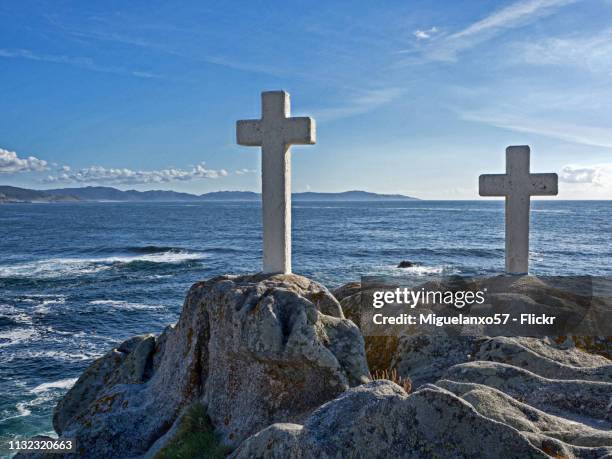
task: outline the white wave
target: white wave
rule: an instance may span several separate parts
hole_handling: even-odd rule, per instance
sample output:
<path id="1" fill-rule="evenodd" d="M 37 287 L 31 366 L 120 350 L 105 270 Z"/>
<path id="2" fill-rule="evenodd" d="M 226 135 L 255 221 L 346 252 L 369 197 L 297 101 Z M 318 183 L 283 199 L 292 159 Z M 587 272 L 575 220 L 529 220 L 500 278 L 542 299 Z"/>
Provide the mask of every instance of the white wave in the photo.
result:
<path id="1" fill-rule="evenodd" d="M 496 208 L 488 207 L 465 207 L 467 208 L 459 207 L 414 207 L 408 209 L 411 211 L 424 211 L 431 212 L 429 211 L 438 212 L 442 211 L 445 212 L 502 212 L 504 207 L 494 207 Z"/>
<path id="2" fill-rule="evenodd" d="M 37 331 L 33 329 L 23 328 L 18 328 L 5 331 L 0 333 L 0 340 L 8 340 L 8 342 L 0 342 L 0 348 L 8 347 L 17 344 L 24 342 L 31 341 L 34 337 L 38 335 Z"/>
<path id="3" fill-rule="evenodd" d="M 0 277 L 27 277 L 50 278 L 61 277 L 67 275 L 75 275 L 94 274 L 106 270 L 112 269 L 114 265 L 142 261 L 146 262 L 178 264 L 187 261 L 201 260 L 209 255 L 192 252 L 174 252 L 168 252 L 130 256 L 121 256 L 98 258 L 55 258 L 11 265 L 0 266 Z"/>
<path id="4" fill-rule="evenodd" d="M 127 302 L 120 300 L 93 300 L 95 301 L 90 301 L 89 304 L 96 305 L 110 305 L 112 306 L 125 304 Z"/>
<path id="5" fill-rule="evenodd" d="M 15 405 L 17 411 L 16 415 L 1 420 L 4 421 L 17 418 L 30 416 L 32 414 L 31 407 L 39 407 L 43 405 L 55 404 L 58 396 L 57 392 L 49 390 L 57 386 L 43 387 L 45 384 L 41 385 L 29 392 L 36 395 L 33 399 L 25 401 L 19 402 Z M 48 383 L 50 386 L 56 383 Z M 38 387 L 42 387 L 39 391 Z M 62 380 L 57 382 L 63 382 Z M 75 379 L 72 384 L 76 381 Z"/>
<path id="6" fill-rule="evenodd" d="M 414 266 L 406 268 L 396 268 L 396 269 L 406 273 L 419 275 L 434 274 L 440 274 L 447 271 L 447 267 L 443 266 Z"/>
<path id="7" fill-rule="evenodd" d="M 45 351 L 26 351 L 11 355 L 6 359 L 6 363 L 10 363 L 16 360 L 43 359 L 51 359 L 71 362 L 89 360 L 102 356 L 102 352 L 80 353 L 72 353 L 56 350 L 47 350 Z"/>
<path id="8" fill-rule="evenodd" d="M 0 277 L 23 277 L 52 278 L 73 274 L 93 274 L 111 268 L 111 266 L 100 265 L 91 260 L 63 258 L 58 258 L 6 266 L 0 266 Z"/>
<path id="9" fill-rule="evenodd" d="M 7 304 L 0 304 L 0 315 L 6 317 L 11 320 L 21 325 L 30 325 L 33 323 L 32 319 L 28 314 L 23 311 L 12 306 Z"/>
<path id="10" fill-rule="evenodd" d="M 121 300 L 95 300 L 88 303 L 94 305 L 104 305 L 109 306 L 116 309 L 129 310 L 153 310 L 164 309 L 164 305 L 153 305 L 138 303 L 134 303 Z"/>
<path id="11" fill-rule="evenodd" d="M 57 298 L 45 300 L 39 305 L 43 307 L 46 306 L 53 304 L 65 304 L 66 298 L 67 297 L 57 297 Z"/>
<path id="12" fill-rule="evenodd" d="M 49 312 L 49 306 L 52 305 L 58 305 L 65 304 L 66 300 L 66 297 L 56 297 L 56 298 L 44 300 L 39 305 L 35 307 L 34 312 L 38 314 L 45 314 Z"/>
<path id="13" fill-rule="evenodd" d="M 135 256 L 121 257 L 111 257 L 98 260 L 98 262 L 107 263 L 129 263 L 139 261 L 143 261 L 157 263 L 180 263 L 186 261 L 203 259 L 206 255 L 192 252 L 176 252 L 171 251 L 159 253 L 147 254 Z"/>
<path id="14" fill-rule="evenodd" d="M 47 383 L 41 384 L 34 388 L 29 391 L 36 394 L 48 391 L 52 389 L 70 389 L 74 385 L 78 378 L 67 378 L 69 379 L 64 379 Z"/>
<path id="15" fill-rule="evenodd" d="M 77 332 L 71 331 L 64 331 L 58 330 L 50 326 L 45 328 L 45 329 L 48 333 L 53 334 L 68 336 L 75 337 L 75 338 L 87 336 L 86 335 L 84 331 Z"/>
<path id="16" fill-rule="evenodd" d="M 533 208 L 529 211 L 539 213 L 547 213 L 566 214 L 571 214 L 576 213 L 570 210 L 552 209 L 533 209 Z"/>
<path id="17" fill-rule="evenodd" d="M 448 265 L 430 266 L 414 266 L 406 268 L 400 268 L 395 265 L 387 265 L 385 267 L 386 271 L 391 271 L 394 275 L 400 273 L 400 274 L 422 276 L 428 275 L 443 274 L 447 275 L 460 273 L 459 269 L 452 267 Z"/>
<path id="18" fill-rule="evenodd" d="M 21 403 L 17 403 L 16 407 L 18 414 L 18 415 L 14 417 L 21 417 L 28 416 L 31 414 L 31 410 L 30 410 L 26 407 L 29 405 L 25 402 L 19 402 Z"/>

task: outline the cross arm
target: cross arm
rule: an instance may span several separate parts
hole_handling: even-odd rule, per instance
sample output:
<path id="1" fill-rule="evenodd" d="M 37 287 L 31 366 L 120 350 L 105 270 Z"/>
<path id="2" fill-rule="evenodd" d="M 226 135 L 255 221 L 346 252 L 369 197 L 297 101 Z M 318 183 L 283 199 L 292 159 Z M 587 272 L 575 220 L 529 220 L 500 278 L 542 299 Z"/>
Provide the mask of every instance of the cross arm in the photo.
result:
<path id="1" fill-rule="evenodd" d="M 507 196 L 510 192 L 510 184 L 506 174 L 484 174 L 479 176 L 479 196 Z"/>
<path id="2" fill-rule="evenodd" d="M 284 120 L 283 134 L 283 140 L 286 145 L 297 144 L 316 144 L 316 125 L 315 120 L 309 117 L 292 117 Z"/>
<path id="3" fill-rule="evenodd" d="M 530 174 L 529 187 L 530 185 L 529 193 L 532 195 L 537 195 L 541 196 L 550 195 L 558 195 L 558 177 L 556 173 L 536 173 L 534 174 Z"/>
<path id="4" fill-rule="evenodd" d="M 263 141 L 262 126 L 261 120 L 239 120 L 236 124 L 236 130 L 237 142 L 239 145 L 250 146 L 261 146 Z"/>

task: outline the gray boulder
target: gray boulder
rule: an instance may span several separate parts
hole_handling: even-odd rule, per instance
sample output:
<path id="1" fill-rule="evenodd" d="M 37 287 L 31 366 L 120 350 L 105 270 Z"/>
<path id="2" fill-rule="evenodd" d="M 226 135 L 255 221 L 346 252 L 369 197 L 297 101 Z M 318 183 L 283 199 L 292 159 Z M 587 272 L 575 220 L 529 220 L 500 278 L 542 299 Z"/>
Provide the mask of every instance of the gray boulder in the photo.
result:
<path id="1" fill-rule="evenodd" d="M 441 379 L 436 385 L 452 392 L 469 403 L 482 415 L 515 428 L 530 437 L 533 444 L 548 445 L 548 449 L 554 449 L 556 455 L 564 457 L 576 456 L 581 457 L 600 457 L 612 451 L 612 431 L 594 428 L 584 424 L 546 413 L 531 406 L 521 402 L 496 389 L 484 385 L 471 383 L 460 383 Z"/>
<path id="2" fill-rule="evenodd" d="M 403 377 L 410 377 L 415 388 L 427 383 L 433 383 L 442 377 L 445 371 L 454 365 L 472 360 L 483 338 L 479 337 L 455 336 L 441 333 L 437 334 L 404 334 L 399 337 L 397 349 L 393 356 L 391 367 L 397 370 L 398 374 Z"/>
<path id="3" fill-rule="evenodd" d="M 342 285 L 333 290 L 333 295 L 337 300 L 341 302 L 345 298 L 361 291 L 361 282 L 349 282 Z"/>
<path id="4" fill-rule="evenodd" d="M 563 350 L 551 344 L 550 340 L 524 337 L 496 337 L 482 341 L 478 350 L 473 356 L 474 360 L 494 361 L 508 364 L 522 368 L 547 378 L 560 379 L 574 379 L 598 381 L 612 381 L 612 362 L 600 356 L 586 353 L 575 348 L 571 348 Z"/>
<path id="5" fill-rule="evenodd" d="M 324 287 L 299 275 L 255 276 L 224 276 L 195 284 L 189 291 L 178 324 L 168 327 L 158 338 L 148 335 L 130 339 L 94 362 L 59 403 L 55 411 L 54 425 L 61 438 L 75 438 L 80 449 L 75 456 L 103 458 L 144 456 L 154 443 L 157 451 L 161 446 L 159 440 L 168 436 L 180 415 L 195 402 L 208 406 L 208 414 L 223 441 L 234 446 L 250 435 L 275 422 L 300 422 L 315 409 L 355 385 L 368 381 L 369 372 L 365 358 L 363 338 L 354 324 L 344 318 L 338 302 Z"/>
<path id="6" fill-rule="evenodd" d="M 315 306 L 338 304 L 325 297 L 329 292 L 313 288 L 319 284 L 302 285 L 306 280 L 297 276 L 280 276 L 274 281 L 267 280 L 254 283 L 251 278 L 229 279 L 218 281 L 200 297 L 200 304 L 206 305 L 210 316 L 208 352 L 209 365 L 203 401 L 208 407 L 208 414 L 228 445 L 235 445 L 249 435 L 274 422 L 303 419 L 314 409 L 354 385 L 368 381 L 368 371 L 361 334 L 353 323 L 342 318 L 341 310 L 336 317 L 321 314 Z M 316 304 L 311 299 L 315 290 Z"/>
<path id="7" fill-rule="evenodd" d="M 145 373 L 149 358 L 155 347 L 155 337 L 151 335 L 144 335 L 131 338 L 123 343 L 100 358 L 87 368 L 67 394 L 59 401 L 54 410 L 53 425 L 57 433 L 61 434 L 69 422 L 83 413 L 86 407 L 96 400 L 103 391 L 111 388 L 118 384 L 143 383 L 147 377 Z"/>
<path id="8" fill-rule="evenodd" d="M 529 371 L 511 365 L 493 362 L 476 361 L 453 366 L 446 372 L 444 378 L 453 381 L 474 383 L 484 385 L 498 389 L 516 399 L 547 412 L 558 413 L 567 418 L 578 417 L 583 421 L 609 428 L 611 424 L 605 425 L 612 420 L 611 398 L 612 390 L 612 382 L 575 380 L 550 379 L 539 376 Z"/>
<path id="9" fill-rule="evenodd" d="M 379 380 L 350 390 L 315 411 L 302 425 L 288 424 L 274 424 L 246 440 L 234 453 L 234 458 L 339 458 L 343 457 L 372 458 L 400 457 L 405 458 L 448 457 L 462 458 L 475 457 L 502 457 L 545 458 L 549 456 L 532 444 L 527 437 L 514 428 L 482 416 L 468 403 L 450 392 L 434 386 L 424 388 L 410 395 L 406 394 L 400 387 L 389 381 Z"/>

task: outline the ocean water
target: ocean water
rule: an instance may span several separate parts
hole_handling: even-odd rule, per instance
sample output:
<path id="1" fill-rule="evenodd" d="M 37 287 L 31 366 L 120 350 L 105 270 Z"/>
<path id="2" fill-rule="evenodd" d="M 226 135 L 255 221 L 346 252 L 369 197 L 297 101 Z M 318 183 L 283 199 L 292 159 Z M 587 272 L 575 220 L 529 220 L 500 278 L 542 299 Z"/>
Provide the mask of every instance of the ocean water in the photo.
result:
<path id="1" fill-rule="evenodd" d="M 0 444 L 13 437 L 52 432 L 51 418 L 54 405 L 89 363 L 126 337 L 147 332 L 160 332 L 166 325 L 177 320 L 186 291 L 195 281 L 224 273 L 245 273 L 258 271 L 261 257 L 260 204 L 248 202 L 218 202 L 214 203 L 104 203 L 0 205 Z M 293 271 L 313 278 L 331 287 L 370 274 L 399 274 L 398 263 L 404 259 L 422 263 L 409 271 L 415 274 L 496 274 L 504 270 L 503 201 L 480 201 L 464 202 L 295 202 L 293 208 Z M 533 201 L 530 265 L 535 275 L 612 275 L 612 202 Z"/>

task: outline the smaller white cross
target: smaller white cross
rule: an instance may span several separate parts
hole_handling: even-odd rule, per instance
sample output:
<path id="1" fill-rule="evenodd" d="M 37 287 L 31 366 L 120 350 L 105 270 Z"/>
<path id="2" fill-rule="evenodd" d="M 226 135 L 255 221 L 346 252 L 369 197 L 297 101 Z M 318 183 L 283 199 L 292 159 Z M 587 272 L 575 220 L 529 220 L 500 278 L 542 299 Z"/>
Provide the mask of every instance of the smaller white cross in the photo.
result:
<path id="1" fill-rule="evenodd" d="M 530 202 L 530 196 L 538 195 L 558 195 L 558 177 L 556 173 L 530 174 L 530 146 L 511 146 L 506 149 L 506 174 L 493 174 L 479 175 L 479 192 L 481 196 L 505 196 L 505 242 L 506 272 L 510 274 L 528 274 Z"/>
<path id="2" fill-rule="evenodd" d="M 309 117 L 290 117 L 290 95 L 284 91 L 262 92 L 262 118 L 255 120 L 241 120 L 237 122 L 237 143 L 243 146 L 262 146 L 262 203 L 263 225 L 263 273 L 291 273 L 291 157 L 290 146 L 294 144 L 314 144 L 316 140 L 315 121 Z"/>

